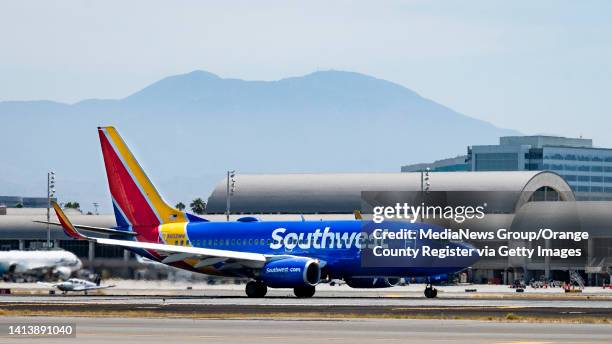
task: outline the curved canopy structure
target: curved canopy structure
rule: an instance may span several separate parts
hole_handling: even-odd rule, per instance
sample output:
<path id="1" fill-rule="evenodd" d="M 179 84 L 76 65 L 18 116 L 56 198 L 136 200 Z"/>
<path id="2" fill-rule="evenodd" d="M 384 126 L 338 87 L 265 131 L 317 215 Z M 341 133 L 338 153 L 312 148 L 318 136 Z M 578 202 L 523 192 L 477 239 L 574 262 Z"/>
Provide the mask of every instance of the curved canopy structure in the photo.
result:
<path id="1" fill-rule="evenodd" d="M 612 202 L 602 201 L 582 201 L 578 202 L 534 202 L 527 204 L 515 213 L 511 229 L 518 231 L 532 231 L 542 228 L 548 228 L 560 232 L 564 232 L 587 231 L 590 236 L 604 236 L 609 237 L 612 233 Z"/>
<path id="2" fill-rule="evenodd" d="M 231 213 L 351 213 L 357 209 L 361 209 L 361 191 L 421 191 L 421 173 L 416 173 L 354 173 L 332 174 L 238 174 L 235 178 L 236 184 L 234 193 L 231 197 Z M 505 200 L 512 209 L 516 209 L 536 195 L 536 191 L 549 190 L 555 193 L 556 200 L 569 201 L 574 200 L 574 195 L 569 185 L 557 173 L 537 171 L 514 171 L 510 172 L 430 172 L 430 191 L 466 191 L 503 192 L 513 196 Z M 207 213 L 224 213 L 226 208 L 226 188 L 227 182 L 224 178 L 216 186 L 208 200 Z"/>

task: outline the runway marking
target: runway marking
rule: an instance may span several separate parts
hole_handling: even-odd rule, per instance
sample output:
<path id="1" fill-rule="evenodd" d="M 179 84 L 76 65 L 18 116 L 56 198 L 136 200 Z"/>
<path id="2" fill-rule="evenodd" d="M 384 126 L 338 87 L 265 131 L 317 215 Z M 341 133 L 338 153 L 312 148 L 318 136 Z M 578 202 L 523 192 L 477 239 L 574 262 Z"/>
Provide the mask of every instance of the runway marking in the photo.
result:
<path id="1" fill-rule="evenodd" d="M 378 341 L 403 341 L 406 339 L 400 338 L 376 338 L 373 340 Z"/>
<path id="2" fill-rule="evenodd" d="M 510 342 L 496 342 L 496 344 L 549 344 L 553 342 L 549 342 L 531 341 L 514 341 Z"/>

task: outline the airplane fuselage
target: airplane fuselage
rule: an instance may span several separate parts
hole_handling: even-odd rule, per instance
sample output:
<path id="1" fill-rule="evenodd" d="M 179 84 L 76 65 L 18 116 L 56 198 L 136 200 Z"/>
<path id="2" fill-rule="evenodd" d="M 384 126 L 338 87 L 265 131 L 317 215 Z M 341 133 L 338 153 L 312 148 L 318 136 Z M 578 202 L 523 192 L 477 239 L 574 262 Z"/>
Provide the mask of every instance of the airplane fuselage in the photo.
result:
<path id="1" fill-rule="evenodd" d="M 383 243 L 372 235 L 372 227 L 380 227 L 371 222 L 357 221 L 285 221 L 281 222 L 269 221 L 263 222 L 255 221 L 245 222 L 236 222 L 196 222 L 162 225 L 158 227 L 158 242 L 170 245 L 259 253 L 267 255 L 288 255 L 312 258 L 324 262 L 323 271 L 325 276 L 332 278 L 375 276 L 401 277 L 414 276 L 426 276 L 456 272 L 470 265 L 474 260 L 470 258 L 457 258 L 453 260 L 435 261 L 436 258 L 418 257 L 404 257 L 382 258 L 394 260 L 391 266 L 373 266 L 362 259 L 364 250 L 372 250 Z M 169 263 L 173 266 L 208 274 L 239 277 L 252 277 L 252 270 L 239 267 L 233 268 L 230 261 L 224 261 L 200 268 L 195 267 L 197 260 L 192 262 L 187 258 L 181 261 Z M 439 248 L 465 247 L 466 244 L 415 239 L 405 244 L 410 247 L 417 248 L 427 246 Z M 424 224 L 416 224 L 392 222 L 385 224 L 385 228 L 392 230 L 400 228 L 411 228 L 415 230 Z M 150 251 L 135 250 L 136 253 L 161 262 L 164 258 Z"/>
<path id="2" fill-rule="evenodd" d="M 0 251 L 0 275 L 6 273 L 18 273 L 41 272 L 48 270 L 59 273 L 66 278 L 73 272 L 81 268 L 82 264 L 80 260 L 71 252 L 60 250 L 19 251 L 15 250 L 12 251 Z"/>

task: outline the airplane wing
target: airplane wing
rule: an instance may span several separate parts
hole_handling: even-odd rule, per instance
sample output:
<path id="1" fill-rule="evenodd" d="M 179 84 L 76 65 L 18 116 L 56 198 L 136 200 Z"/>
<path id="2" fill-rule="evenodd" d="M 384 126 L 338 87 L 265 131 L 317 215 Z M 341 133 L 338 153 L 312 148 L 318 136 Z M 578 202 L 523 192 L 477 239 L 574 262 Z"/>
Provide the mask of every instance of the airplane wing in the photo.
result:
<path id="1" fill-rule="evenodd" d="M 202 267 L 220 262 L 226 260 L 241 261 L 248 264 L 242 264 L 251 267 L 262 267 L 267 260 L 266 255 L 255 253 L 192 247 L 177 246 L 164 244 L 150 243 L 112 239 L 96 238 L 91 238 L 94 242 L 105 245 L 112 245 L 133 248 L 140 248 L 148 250 L 153 250 L 163 254 L 167 257 L 162 260 L 162 263 L 172 263 L 191 258 L 198 258 L 202 261 L 196 267 Z"/>
<path id="2" fill-rule="evenodd" d="M 56 202 L 52 202 L 53 207 L 62 226 L 66 234 L 76 239 L 92 241 L 104 245 L 111 245 L 129 248 L 137 248 L 156 251 L 165 257 L 161 262 L 167 264 L 182 261 L 186 259 L 198 259 L 199 261 L 194 267 L 199 268 L 230 260 L 233 262 L 249 268 L 260 268 L 269 260 L 281 259 L 281 256 L 271 256 L 257 253 L 192 247 L 177 246 L 164 244 L 112 239 L 88 237 L 80 233 L 70 221 Z"/>
<path id="3" fill-rule="evenodd" d="M 73 224 L 73 227 L 80 229 L 98 233 L 105 234 L 114 235 L 135 236 L 138 234 L 134 232 L 123 231 L 115 229 L 110 228 L 81 225 Z M 36 220 L 32 222 L 52 225 L 59 226 L 63 225 L 60 223 L 56 222 L 38 221 Z"/>
<path id="4" fill-rule="evenodd" d="M 115 287 L 115 285 L 108 285 L 106 286 L 100 286 L 90 287 L 86 287 L 85 290 L 90 290 L 105 289 Z"/>
<path id="5" fill-rule="evenodd" d="M 77 292 L 84 291 L 89 291 L 94 290 L 105 289 L 115 287 L 115 285 L 110 285 L 108 286 L 78 286 L 74 287 L 71 291 Z"/>

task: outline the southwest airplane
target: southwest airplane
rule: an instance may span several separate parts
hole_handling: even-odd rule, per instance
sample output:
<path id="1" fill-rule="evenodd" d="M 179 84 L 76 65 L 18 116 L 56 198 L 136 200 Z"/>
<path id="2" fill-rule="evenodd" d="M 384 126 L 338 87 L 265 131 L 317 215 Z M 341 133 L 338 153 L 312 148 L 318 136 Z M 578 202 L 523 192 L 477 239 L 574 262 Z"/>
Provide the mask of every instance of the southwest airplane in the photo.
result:
<path id="1" fill-rule="evenodd" d="M 293 288 L 297 297 L 313 297 L 317 283 L 337 279 L 344 279 L 349 286 L 357 288 L 381 288 L 394 286 L 404 276 L 430 276 L 457 272 L 467 267 L 475 261 L 474 257 L 446 259 L 443 264 L 437 264 L 430 259 L 400 257 L 402 263 L 391 266 L 370 266 L 362 264 L 363 228 L 374 223 L 369 221 L 348 220 L 338 221 L 260 221 L 253 217 L 245 217 L 233 222 L 214 222 L 177 210 L 166 203 L 159 194 L 114 127 L 99 127 L 98 131 L 117 225 L 114 229 L 72 225 L 57 203 L 52 204 L 65 233 L 76 239 L 89 240 L 98 244 L 120 246 L 142 256 L 161 263 L 199 273 L 230 277 L 251 278 L 246 285 L 247 297 L 264 297 L 268 288 Z M 468 244 L 454 242 L 430 241 L 427 246 L 444 248 L 471 248 Z M 78 229 L 108 234 L 109 238 L 90 237 L 80 233 Z M 437 292 L 429 282 L 424 293 L 429 298 L 436 297 Z M 396 222 L 384 225 L 401 228 L 420 225 Z M 418 247 L 424 243 L 416 240 L 409 244 Z"/>

